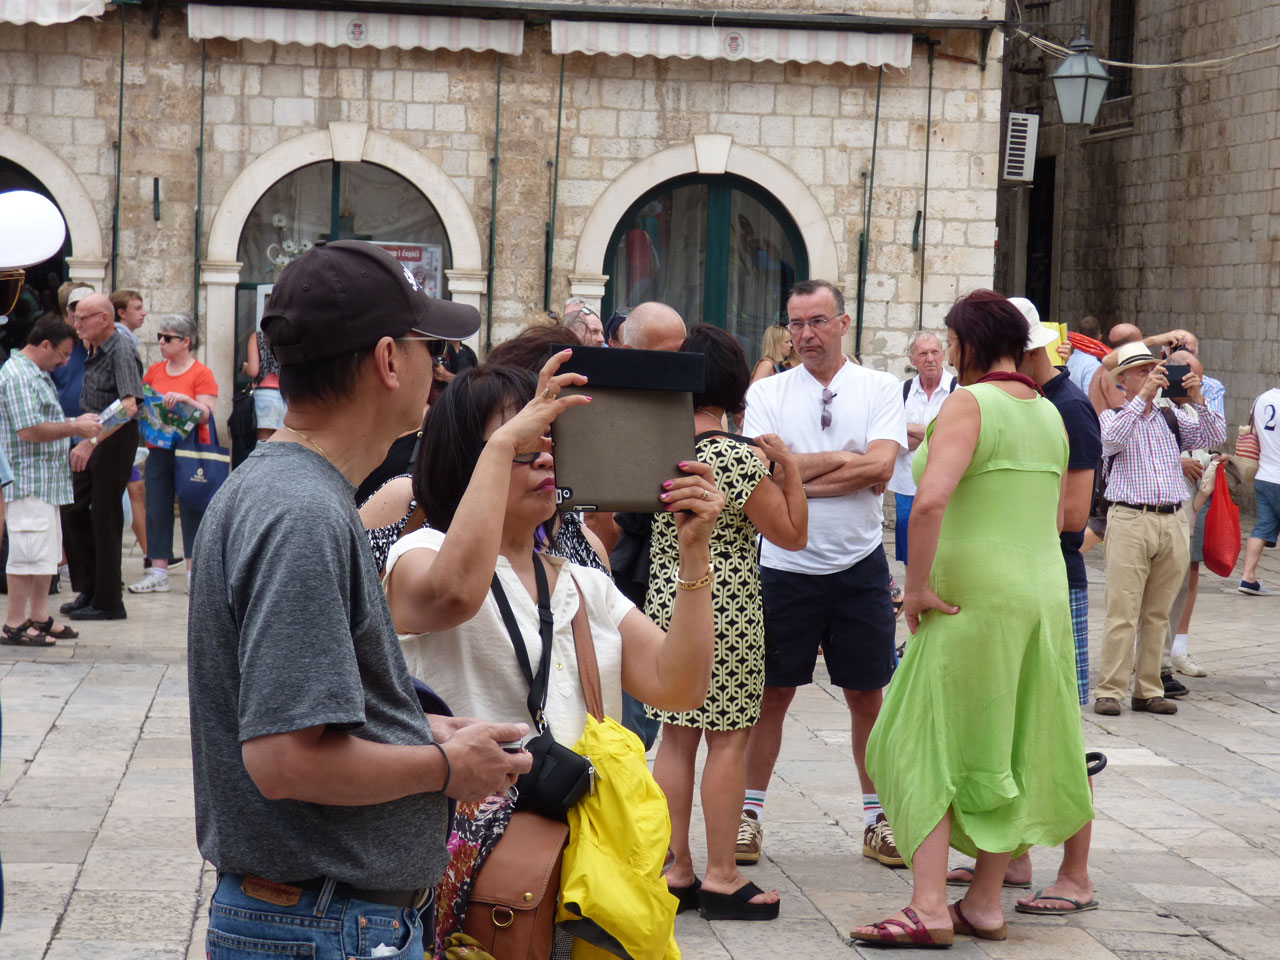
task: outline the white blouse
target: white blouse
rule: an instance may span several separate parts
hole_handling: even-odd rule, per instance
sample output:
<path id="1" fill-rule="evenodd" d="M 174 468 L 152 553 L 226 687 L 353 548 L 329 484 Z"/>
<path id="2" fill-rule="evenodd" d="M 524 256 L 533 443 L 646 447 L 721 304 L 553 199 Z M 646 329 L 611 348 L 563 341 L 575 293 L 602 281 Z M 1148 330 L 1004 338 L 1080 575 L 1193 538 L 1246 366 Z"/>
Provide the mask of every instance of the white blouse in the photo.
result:
<path id="1" fill-rule="evenodd" d="M 526 722 L 533 728 L 527 705 L 529 686 L 521 670 L 510 637 L 490 590 L 476 615 L 461 625 L 432 633 L 399 635 L 409 672 L 431 686 L 457 715 L 499 722 Z M 571 623 L 579 604 L 575 580 L 584 597 L 599 670 L 606 715 L 622 720 L 622 649 L 619 625 L 634 606 L 603 573 L 556 558 L 545 557 L 558 571 L 550 602 L 554 623 L 546 714 L 554 739 L 569 747 L 576 743 L 583 731 L 587 713 L 580 680 Z M 541 661 L 541 638 L 536 604 L 504 556 L 497 557 L 496 571 L 513 611 L 535 676 Z M 388 578 L 399 558 L 413 549 L 440 550 L 445 534 L 424 526 L 396 542 L 390 549 L 384 573 Z"/>

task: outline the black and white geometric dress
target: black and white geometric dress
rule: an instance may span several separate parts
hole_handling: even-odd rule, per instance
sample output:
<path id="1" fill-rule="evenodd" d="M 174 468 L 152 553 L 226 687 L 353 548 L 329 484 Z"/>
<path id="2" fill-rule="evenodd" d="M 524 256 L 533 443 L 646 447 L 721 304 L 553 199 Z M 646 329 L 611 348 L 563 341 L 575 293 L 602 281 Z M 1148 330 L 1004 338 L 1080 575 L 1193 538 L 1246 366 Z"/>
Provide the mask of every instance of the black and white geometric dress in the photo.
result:
<path id="1" fill-rule="evenodd" d="M 712 583 L 716 648 L 710 691 L 702 707 L 674 714 L 646 707 L 646 714 L 665 723 L 716 731 L 728 731 L 751 727 L 758 721 L 764 681 L 764 627 L 759 570 L 759 549 L 756 529 L 743 511 L 743 505 L 769 471 L 747 442 L 721 435 L 703 436 L 696 442 L 697 459 L 713 466 L 715 485 L 727 498 L 711 540 Z M 674 518 L 669 512 L 655 516 L 651 545 L 651 572 L 645 612 L 655 623 L 667 630 L 677 589 L 678 551 Z"/>

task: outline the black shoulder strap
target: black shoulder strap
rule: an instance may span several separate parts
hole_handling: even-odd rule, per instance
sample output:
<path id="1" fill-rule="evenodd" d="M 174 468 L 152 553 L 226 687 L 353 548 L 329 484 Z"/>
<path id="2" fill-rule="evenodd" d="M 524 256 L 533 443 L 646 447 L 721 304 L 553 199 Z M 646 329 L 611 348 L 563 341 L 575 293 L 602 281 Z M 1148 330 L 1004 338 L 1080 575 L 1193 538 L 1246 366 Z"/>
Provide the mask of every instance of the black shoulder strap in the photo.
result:
<path id="1" fill-rule="evenodd" d="M 904 407 L 908 399 L 913 378 L 909 378 L 902 383 L 902 399 Z"/>
<path id="2" fill-rule="evenodd" d="M 1167 406 L 1161 405 L 1159 408 L 1164 419 L 1167 425 L 1173 434 L 1180 450 L 1182 449 L 1182 441 L 1179 421 L 1174 410 Z"/>
<path id="3" fill-rule="evenodd" d="M 548 691 L 553 625 L 550 603 L 548 583 L 542 560 L 535 553 L 534 560 L 535 575 L 538 597 L 538 608 L 542 646 L 542 655 L 536 677 L 533 672 L 527 650 L 512 609 L 496 573 L 493 577 L 491 589 L 512 643 L 522 672 L 531 687 L 527 702 L 528 711 L 540 733 L 546 726 L 544 712 Z"/>
<path id="4" fill-rule="evenodd" d="M 700 433 L 695 436 L 695 443 L 704 439 L 712 437 L 719 436 L 734 440 L 750 445 L 755 445 L 751 439 L 744 436 L 735 434 L 720 430 L 708 430 Z"/>
<path id="5" fill-rule="evenodd" d="M 952 376 L 950 380 L 950 384 L 948 392 L 950 393 L 954 391 L 958 385 L 958 381 L 956 377 Z"/>

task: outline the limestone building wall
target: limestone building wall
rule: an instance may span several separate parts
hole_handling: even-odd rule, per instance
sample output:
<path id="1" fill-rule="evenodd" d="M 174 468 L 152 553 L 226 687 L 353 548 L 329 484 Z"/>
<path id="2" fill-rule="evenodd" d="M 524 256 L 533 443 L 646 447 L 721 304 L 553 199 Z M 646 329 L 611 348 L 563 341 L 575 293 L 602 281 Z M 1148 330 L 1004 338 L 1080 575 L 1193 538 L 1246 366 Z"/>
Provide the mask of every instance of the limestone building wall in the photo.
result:
<path id="1" fill-rule="evenodd" d="M 1245 423 L 1252 398 L 1275 384 L 1280 364 L 1280 277 L 1280 210 L 1276 205 L 1280 151 L 1276 120 L 1280 99 L 1280 64 L 1274 51 L 1240 59 L 1213 70 L 1133 71 L 1132 96 L 1106 103 L 1092 131 L 1061 127 L 1040 56 L 1022 46 L 1011 47 L 1008 66 L 1010 108 L 1042 113 L 1040 156 L 1055 158 L 1059 190 L 1055 249 L 1057 318 L 1069 322 L 1091 312 L 1107 325 L 1134 322 L 1149 334 L 1181 326 L 1198 335 L 1206 370 L 1226 383 L 1228 425 Z M 1137 62 L 1160 63 L 1228 57 L 1265 45 L 1275 34 L 1275 4 L 1265 0 L 1211 4 L 1180 2 L 1135 5 L 1134 57 Z M 1036 16 L 1048 20 L 1084 19 L 1100 53 L 1105 56 L 1111 3 L 1105 0 L 1053 2 Z M 1001 188 L 1001 282 L 1017 275 L 1016 249 L 1002 241 L 1017 232 L 1012 220 L 1019 188 Z"/>
<path id="2" fill-rule="evenodd" d="M 184 10 L 164 7 L 154 39 L 150 18 L 126 9 L 117 283 L 142 289 L 152 315 L 199 308 L 206 354 L 227 394 L 239 359 L 231 355 L 235 261 L 212 251 L 234 249 L 235 225 L 227 209 L 267 187 L 270 166 L 331 158 L 347 147 L 423 174 L 415 182 L 467 228 L 454 238 L 453 293 L 492 311 L 494 341 L 514 332 L 543 301 L 544 224 L 550 217 L 561 59 L 552 53 L 547 25 L 526 24 L 523 55 L 502 57 L 501 108 L 496 107 L 499 55 L 492 53 L 309 46 L 212 39 L 203 45 L 187 37 Z M 933 29 L 936 43 L 930 108 L 928 47 L 916 43 L 909 70 L 884 69 L 876 123 L 878 70 L 866 67 L 568 55 L 565 62 L 551 302 L 557 307 L 571 291 L 592 293 L 606 268 L 602 251 L 581 247 L 580 236 L 603 223 L 627 176 L 665 179 L 728 158 L 729 169 L 753 170 L 804 228 L 814 275 L 827 271 L 855 299 L 858 247 L 874 142 L 876 150 L 862 356 L 867 363 L 900 371 L 908 337 L 919 321 L 935 329 L 956 295 L 993 282 L 1002 37 L 993 35 L 989 69 L 980 70 L 978 32 Z M 71 274 L 110 286 L 121 53 L 120 8 L 109 8 L 103 18 L 47 27 L 0 24 L 0 155 L 44 179 L 72 223 Z M 980 19 L 992 5 L 980 0 L 883 0 L 871 14 Z M 925 137 L 931 137 L 922 311 L 921 251 L 911 249 L 917 212 L 924 207 Z M 500 133 L 492 291 L 486 290 L 495 124 Z M 203 171 L 198 159 L 202 102 L 205 122 Z M 153 212 L 153 178 L 160 182 L 159 220 Z M 197 245 L 197 190 L 204 196 Z M 458 244 L 475 254 L 460 265 Z"/>

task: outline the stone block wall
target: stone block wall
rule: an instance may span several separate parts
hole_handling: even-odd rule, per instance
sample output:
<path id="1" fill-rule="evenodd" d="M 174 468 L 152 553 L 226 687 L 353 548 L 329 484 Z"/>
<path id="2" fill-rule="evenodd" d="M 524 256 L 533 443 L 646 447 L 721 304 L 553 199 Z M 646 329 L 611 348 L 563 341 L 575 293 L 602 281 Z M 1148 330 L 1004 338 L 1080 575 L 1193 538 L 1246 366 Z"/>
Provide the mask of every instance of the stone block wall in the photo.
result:
<path id="1" fill-rule="evenodd" d="M 576 237 L 606 187 L 636 162 L 703 134 L 722 134 L 785 165 L 804 184 L 822 211 L 836 246 L 839 280 L 853 299 L 864 207 L 864 178 L 876 150 L 863 355 L 867 362 L 900 371 L 908 339 L 923 312 L 923 325 L 936 329 L 955 296 L 992 281 L 1000 102 L 999 35 L 993 40 L 991 68 L 980 71 L 977 33 L 938 30 L 930 117 L 927 49 L 918 43 L 910 69 L 883 71 L 876 135 L 877 70 L 860 67 L 570 55 L 565 60 L 552 304 L 563 302 L 578 255 Z M 141 287 L 153 314 L 192 310 L 195 295 L 197 159 L 203 72 L 205 124 L 202 250 L 215 211 L 237 177 L 264 151 L 339 121 L 356 121 L 412 147 L 441 169 L 462 194 L 485 248 L 491 219 L 492 163 L 497 128 L 498 170 L 492 308 L 495 340 L 508 335 L 543 305 L 544 224 L 550 217 L 561 58 L 551 54 L 548 27 L 527 25 L 523 56 L 503 58 L 498 111 L 498 54 L 488 53 L 286 45 L 218 40 L 201 45 L 187 38 L 183 11 L 164 8 L 156 40 L 148 17 L 126 9 L 118 285 Z M 120 11 L 112 7 L 102 19 L 52 27 L 0 25 L 0 122 L 48 147 L 70 166 L 91 198 L 110 256 L 120 76 Z M 992 5 L 978 0 L 887 0 L 875 13 L 979 19 Z M 911 250 L 916 213 L 923 205 L 925 137 L 932 137 L 923 290 L 920 252 Z M 152 219 L 152 177 L 161 179 L 161 217 Z"/>
<path id="2" fill-rule="evenodd" d="M 1228 386 L 1228 424 L 1245 423 L 1253 397 L 1275 384 L 1280 365 L 1280 211 L 1275 202 L 1280 183 L 1280 148 L 1276 118 L 1280 103 L 1280 67 L 1273 51 L 1240 59 L 1215 70 L 1134 71 L 1132 98 L 1107 104 L 1094 133 L 1051 127 L 1042 133 L 1042 145 L 1060 154 L 1058 176 L 1063 179 L 1059 301 L 1064 321 L 1093 312 L 1107 325 L 1123 321 L 1136 323 L 1148 334 L 1180 326 L 1198 334 L 1206 370 Z M 1160 5 L 1138 4 L 1134 56 L 1139 63 L 1162 63 L 1233 56 L 1265 44 L 1275 33 L 1275 5 L 1267 0 L 1239 0 L 1215 5 L 1184 0 Z M 1010 98 L 1014 110 L 1025 104 L 1056 120 L 1046 82 L 1014 81 Z M 1077 2 L 1051 3 L 1044 19 L 1067 19 L 1082 12 Z M 1091 31 L 1105 39 L 1106 19 L 1094 19 Z"/>

